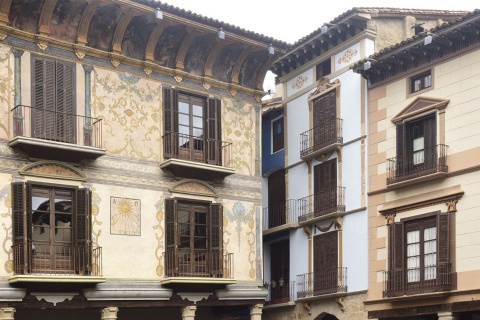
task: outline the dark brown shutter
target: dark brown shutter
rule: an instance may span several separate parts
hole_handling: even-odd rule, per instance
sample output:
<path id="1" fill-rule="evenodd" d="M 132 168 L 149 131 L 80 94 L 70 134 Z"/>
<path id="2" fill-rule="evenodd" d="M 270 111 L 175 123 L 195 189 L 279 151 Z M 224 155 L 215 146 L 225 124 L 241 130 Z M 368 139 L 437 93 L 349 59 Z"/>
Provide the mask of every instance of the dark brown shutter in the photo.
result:
<path id="1" fill-rule="evenodd" d="M 91 257 L 90 238 L 91 193 L 91 191 L 87 189 L 76 189 L 76 203 L 75 226 L 75 245 L 76 251 L 75 270 L 80 274 L 84 274 L 90 272 L 90 261 Z"/>
<path id="2" fill-rule="evenodd" d="M 337 164 L 337 159 L 335 158 L 322 163 L 314 167 L 314 210 L 316 215 L 320 215 L 336 211 L 337 205 L 337 170 L 336 172 Z"/>
<path id="3" fill-rule="evenodd" d="M 403 230 L 403 223 L 399 222 L 390 225 L 390 250 L 391 266 L 391 270 L 403 270 L 404 266 L 404 250 L 405 248 Z"/>
<path id="4" fill-rule="evenodd" d="M 177 233 L 176 229 L 177 225 L 176 221 L 177 203 L 175 199 L 165 199 L 165 212 L 166 234 L 166 245 L 165 266 L 166 276 L 175 276 L 178 271 L 178 264 L 177 241 Z"/>
<path id="5" fill-rule="evenodd" d="M 281 169 L 271 174 L 268 178 L 268 227 L 271 228 L 282 225 L 286 223 L 286 207 L 285 209 L 286 201 L 285 174 L 285 170 Z"/>
<path id="6" fill-rule="evenodd" d="M 208 98 L 207 115 L 206 114 L 207 119 L 206 123 L 207 129 L 207 134 L 206 132 L 208 151 L 208 163 L 216 165 L 222 165 L 222 161 L 221 152 L 222 148 L 221 141 L 221 100 L 217 98 Z"/>
<path id="7" fill-rule="evenodd" d="M 437 159 L 436 134 L 436 118 L 434 114 L 424 120 L 424 142 L 425 154 L 424 152 L 425 166 L 427 168 L 431 168 L 435 167 Z"/>
<path id="8" fill-rule="evenodd" d="M 221 278 L 223 274 L 223 249 L 222 251 L 223 243 L 223 208 L 221 204 L 214 203 L 210 205 L 210 219 L 209 230 L 210 228 L 209 236 L 210 244 L 209 248 L 210 252 L 210 267 L 211 273 L 213 277 Z"/>
<path id="9" fill-rule="evenodd" d="M 24 203 L 24 184 L 21 182 L 12 183 L 12 197 L 13 219 L 13 244 L 14 246 L 18 245 L 22 245 L 24 240 L 24 214 L 25 210 Z"/>
<path id="10" fill-rule="evenodd" d="M 338 287 L 338 231 L 333 231 L 314 236 L 314 295 L 336 292 Z"/>
<path id="11" fill-rule="evenodd" d="M 45 126 L 46 116 L 44 107 L 46 102 L 45 91 L 45 80 L 44 61 L 38 58 L 34 58 L 32 63 L 33 65 L 33 72 L 32 76 L 33 82 L 32 81 L 33 86 L 32 91 L 33 93 L 32 98 L 32 108 L 33 106 L 32 115 L 32 130 L 34 138 L 46 138 L 45 133 L 46 124 Z"/>
<path id="12" fill-rule="evenodd" d="M 163 99 L 164 121 L 164 137 L 163 141 L 164 145 L 164 158 L 166 159 L 175 158 L 178 153 L 178 138 L 176 135 L 178 132 L 178 91 L 174 89 L 170 88 L 163 88 Z"/>
<path id="13" fill-rule="evenodd" d="M 438 250 L 437 258 L 439 263 L 448 263 L 450 259 L 449 258 L 449 242 L 450 238 L 449 213 L 438 213 L 437 226 Z"/>
<path id="14" fill-rule="evenodd" d="M 337 131 L 336 98 L 337 90 L 331 90 L 316 99 L 313 103 L 313 126 L 314 130 L 313 135 L 314 145 L 317 149 L 322 148 L 328 145 L 336 142 Z"/>
<path id="15" fill-rule="evenodd" d="M 75 143 L 75 118 L 74 77 L 74 65 L 57 61 L 55 66 L 56 82 L 56 118 L 57 140 L 71 143 Z"/>
<path id="16" fill-rule="evenodd" d="M 32 226 L 32 193 L 30 184 L 25 185 L 21 182 L 12 183 L 12 198 L 13 220 L 13 231 L 14 261 L 14 272 L 23 274 L 30 273 L 31 267 L 29 263 L 31 254 Z"/>
<path id="17" fill-rule="evenodd" d="M 397 158 L 396 163 L 396 176 L 398 176 L 404 173 L 406 169 L 406 164 L 407 156 L 406 156 L 404 147 L 405 145 L 405 124 L 401 123 L 396 126 L 396 154 Z"/>

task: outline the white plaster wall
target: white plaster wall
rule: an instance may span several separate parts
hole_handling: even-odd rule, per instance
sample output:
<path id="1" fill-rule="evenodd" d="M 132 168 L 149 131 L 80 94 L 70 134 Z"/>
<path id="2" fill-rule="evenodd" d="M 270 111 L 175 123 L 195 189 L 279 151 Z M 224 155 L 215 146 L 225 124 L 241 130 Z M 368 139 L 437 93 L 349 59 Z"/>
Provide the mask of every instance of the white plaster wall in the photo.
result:
<path id="1" fill-rule="evenodd" d="M 312 84 L 313 84 L 314 80 L 314 78 L 313 69 L 310 69 L 293 78 L 287 82 L 287 88 L 286 86 L 287 93 L 287 97 L 292 95 L 298 92 Z"/>
<path id="2" fill-rule="evenodd" d="M 262 192 L 261 190 L 262 196 L 262 208 L 268 207 L 268 178 L 262 178 Z"/>
<path id="3" fill-rule="evenodd" d="M 288 142 L 288 148 L 287 165 L 291 165 L 300 161 L 300 134 L 308 130 L 309 128 L 309 121 L 308 94 L 305 94 L 287 103 L 287 119 L 286 123 L 288 132 L 287 138 Z"/>
<path id="4" fill-rule="evenodd" d="M 343 158 L 342 167 L 342 186 L 345 187 L 345 199 L 346 211 L 354 210 L 360 208 L 362 203 L 361 201 L 362 197 L 361 190 L 361 152 L 361 142 L 357 141 L 342 148 L 342 154 Z"/>
<path id="5" fill-rule="evenodd" d="M 347 269 L 347 283 L 349 292 L 361 290 L 366 290 L 368 287 L 368 227 L 367 210 L 344 216 L 343 221 L 343 264 Z"/>
<path id="6" fill-rule="evenodd" d="M 365 57 L 367 57 L 375 53 L 375 43 L 373 40 L 369 39 L 365 39 L 364 41 L 364 45 Z"/>
<path id="7" fill-rule="evenodd" d="M 301 228 L 290 230 L 290 278 L 295 281 L 297 281 L 297 275 L 303 274 L 308 272 L 308 239 L 306 233 Z"/>
<path id="8" fill-rule="evenodd" d="M 350 70 L 334 78 L 340 80 L 341 85 L 340 90 L 340 117 L 342 119 L 342 131 L 344 143 L 350 141 L 359 137 L 361 133 L 361 79 L 361 75 L 354 73 Z"/>
<path id="9" fill-rule="evenodd" d="M 288 172 L 288 191 L 289 199 L 299 199 L 308 196 L 308 168 L 306 162 L 299 165 L 289 169 Z"/>

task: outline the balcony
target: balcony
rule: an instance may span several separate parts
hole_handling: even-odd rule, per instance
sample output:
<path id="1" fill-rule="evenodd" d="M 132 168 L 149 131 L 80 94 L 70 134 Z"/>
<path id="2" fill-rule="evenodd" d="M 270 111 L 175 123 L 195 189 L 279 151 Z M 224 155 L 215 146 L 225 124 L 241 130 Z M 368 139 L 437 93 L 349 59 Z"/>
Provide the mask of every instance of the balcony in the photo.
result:
<path id="1" fill-rule="evenodd" d="M 206 179 L 212 178 L 212 175 L 222 177 L 233 174 L 234 172 L 232 160 L 232 143 L 219 140 L 206 139 L 174 132 L 166 133 L 162 138 L 163 142 L 164 161 L 161 165 L 161 168 L 170 169 L 176 176 L 187 176 L 191 178 Z"/>
<path id="2" fill-rule="evenodd" d="M 13 266 L 14 276 L 10 277 L 9 283 L 30 282 L 47 282 L 62 283 L 66 282 L 87 283 L 98 283 L 106 281 L 102 276 L 102 247 L 93 248 L 86 246 L 36 244 L 28 243 L 27 245 L 21 244 L 12 246 L 13 256 Z"/>
<path id="3" fill-rule="evenodd" d="M 345 211 L 345 187 L 336 187 L 329 190 L 322 191 L 298 200 L 299 212 L 298 221 L 300 224 L 305 223 L 312 223 L 321 220 L 325 217 L 329 218 L 333 216 L 343 214 Z"/>
<path id="4" fill-rule="evenodd" d="M 447 160 L 447 145 L 440 144 L 426 149 L 422 152 L 414 155 L 391 158 L 387 160 L 387 187 L 391 188 L 395 188 L 416 183 L 445 177 L 448 171 Z"/>
<path id="5" fill-rule="evenodd" d="M 76 162 L 88 158 L 96 158 L 106 154 L 106 150 L 102 148 L 102 120 L 94 118 L 59 112 L 21 105 L 20 105 L 11 110 L 13 118 L 13 133 L 14 137 L 9 142 L 9 146 L 18 148 L 27 153 L 30 157 L 71 162 Z"/>
<path id="6" fill-rule="evenodd" d="M 268 295 L 266 299 L 266 305 L 271 305 L 276 304 L 287 303 L 295 300 L 295 295 L 294 291 L 295 285 L 295 281 L 285 282 L 281 280 L 277 282 L 273 280 L 268 286 L 269 291 Z"/>
<path id="7" fill-rule="evenodd" d="M 426 293 L 450 291 L 454 289 L 453 280 L 453 275 L 451 271 L 451 263 L 440 263 L 439 265 L 427 266 L 424 268 L 414 268 L 388 271 L 384 271 L 384 282 L 383 297 L 387 298 Z"/>
<path id="8" fill-rule="evenodd" d="M 336 293 L 343 293 L 347 292 L 347 267 L 339 267 L 337 268 L 333 268 L 329 270 L 322 270 L 317 272 L 302 274 L 297 276 L 297 299 Z"/>
<path id="9" fill-rule="evenodd" d="M 263 208 L 263 231 L 282 226 L 290 224 L 297 224 L 298 220 L 299 204 L 297 200 L 288 200 L 283 204 L 271 207 L 267 207 Z"/>
<path id="10" fill-rule="evenodd" d="M 304 160 L 310 159 L 320 154 L 333 150 L 342 145 L 343 141 L 342 132 L 342 119 L 337 118 L 335 124 L 330 126 L 319 126 L 311 129 L 305 132 L 301 133 L 300 138 L 300 158 Z"/>

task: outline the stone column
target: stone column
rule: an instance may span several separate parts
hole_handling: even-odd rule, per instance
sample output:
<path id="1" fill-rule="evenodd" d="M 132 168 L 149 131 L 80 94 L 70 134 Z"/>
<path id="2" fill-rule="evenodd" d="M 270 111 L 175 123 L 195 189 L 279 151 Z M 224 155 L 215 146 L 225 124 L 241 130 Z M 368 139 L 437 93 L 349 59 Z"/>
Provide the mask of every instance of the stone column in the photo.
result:
<path id="1" fill-rule="evenodd" d="M 263 304 L 257 304 L 250 307 L 250 316 L 251 316 L 250 320 L 261 320 L 262 318 L 262 312 Z"/>
<path id="2" fill-rule="evenodd" d="M 14 320 L 14 314 L 16 310 L 13 308 L 1 308 L 0 311 L 0 320 Z"/>
<path id="3" fill-rule="evenodd" d="M 457 320 L 459 319 L 458 316 L 451 312 L 439 312 L 438 315 L 438 320 Z"/>
<path id="4" fill-rule="evenodd" d="M 182 320 L 194 320 L 195 318 L 195 314 L 197 307 L 195 306 L 186 306 L 181 309 L 182 315 Z"/>
<path id="5" fill-rule="evenodd" d="M 108 307 L 101 310 L 101 320 L 116 320 L 117 318 L 117 314 L 119 309 L 116 307 Z"/>

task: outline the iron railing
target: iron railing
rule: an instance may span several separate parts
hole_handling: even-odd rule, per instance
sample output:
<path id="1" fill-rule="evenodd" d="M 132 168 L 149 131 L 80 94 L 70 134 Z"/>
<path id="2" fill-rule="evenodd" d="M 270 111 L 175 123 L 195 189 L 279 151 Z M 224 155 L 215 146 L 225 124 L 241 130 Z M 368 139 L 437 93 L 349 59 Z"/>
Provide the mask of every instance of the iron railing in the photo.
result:
<path id="1" fill-rule="evenodd" d="M 203 277 L 218 278 L 233 279 L 233 253 L 224 253 L 220 250 L 194 249 L 177 249 L 171 248 L 164 252 L 165 266 L 165 277 Z"/>
<path id="2" fill-rule="evenodd" d="M 165 160 L 172 159 L 177 159 L 190 161 L 209 164 L 231 168 L 233 168 L 232 157 L 232 143 L 219 140 L 209 139 L 173 132 L 164 134 L 163 138 L 164 154 Z"/>
<path id="3" fill-rule="evenodd" d="M 424 176 L 435 173 L 444 172 L 448 172 L 447 159 L 447 146 L 443 144 L 439 144 L 429 148 L 425 148 L 424 151 L 416 154 L 406 155 L 391 158 L 387 160 L 387 185 L 421 177 Z"/>
<path id="4" fill-rule="evenodd" d="M 102 120 L 90 117 L 60 112 L 22 105 L 19 105 L 11 110 L 13 115 L 13 129 L 14 137 L 21 136 L 25 136 L 33 138 L 74 144 L 99 148 L 102 148 Z"/>
<path id="5" fill-rule="evenodd" d="M 297 275 L 297 298 L 302 298 L 327 294 L 336 293 L 347 292 L 347 267 L 339 267 L 325 270 L 321 270 L 317 272 L 308 273 Z"/>
<path id="6" fill-rule="evenodd" d="M 102 276 L 102 247 L 97 247 L 93 248 L 88 246 L 58 245 L 42 244 L 34 244 L 29 241 L 26 245 L 22 244 L 17 244 L 12 246 L 13 256 L 13 270 L 15 274 L 48 275 L 54 276 L 65 275 Z"/>
<path id="7" fill-rule="evenodd" d="M 263 208 L 263 230 L 267 230 L 275 227 L 290 223 L 294 223 L 298 222 L 299 204 L 298 200 L 291 199 L 282 204 L 270 207 Z"/>
<path id="8" fill-rule="evenodd" d="M 268 286 L 269 291 L 268 295 L 266 299 L 266 304 L 276 304 L 289 302 L 295 300 L 295 294 L 294 290 L 295 286 L 295 281 L 284 281 L 286 282 L 278 281 L 272 281 Z"/>
<path id="9" fill-rule="evenodd" d="M 342 130 L 342 119 L 337 118 L 335 124 L 336 125 L 324 126 L 324 125 L 313 128 L 300 134 L 300 156 L 304 157 L 316 151 L 327 147 L 331 145 L 343 143 Z"/>
<path id="10" fill-rule="evenodd" d="M 345 212 L 345 187 L 334 187 L 329 190 L 325 190 L 306 197 L 302 198 L 298 200 L 299 211 L 298 222 L 302 222 L 336 212 Z"/>
<path id="11" fill-rule="evenodd" d="M 394 297 L 406 295 L 410 295 L 433 292 L 451 291 L 453 287 L 452 267 L 451 263 L 440 263 L 436 265 L 426 266 L 422 268 L 399 269 L 399 270 L 384 271 L 384 284 L 383 297 Z"/>

